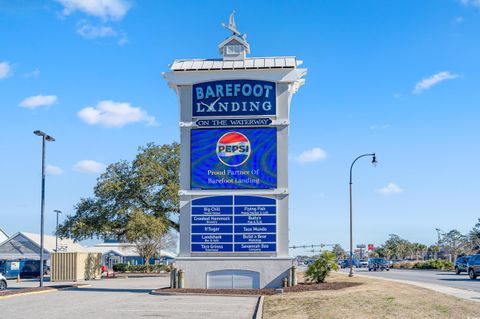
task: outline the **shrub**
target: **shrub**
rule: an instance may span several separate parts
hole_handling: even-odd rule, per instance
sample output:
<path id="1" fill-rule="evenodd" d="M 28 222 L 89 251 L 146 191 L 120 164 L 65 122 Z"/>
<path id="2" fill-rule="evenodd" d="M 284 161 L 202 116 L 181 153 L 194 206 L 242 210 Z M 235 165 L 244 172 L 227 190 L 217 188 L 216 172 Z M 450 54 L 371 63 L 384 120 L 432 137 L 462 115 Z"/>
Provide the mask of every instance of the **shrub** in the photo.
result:
<path id="1" fill-rule="evenodd" d="M 445 270 L 449 270 L 453 269 L 453 263 L 449 261 L 445 260 L 435 259 L 431 259 L 424 261 L 412 262 L 406 261 L 393 264 L 392 268 L 409 269 L 432 269 Z"/>
<path id="2" fill-rule="evenodd" d="M 393 263 L 392 268 L 401 269 L 413 269 L 415 265 L 416 264 L 412 262 L 408 262 L 405 261 L 401 262 Z"/>
<path id="3" fill-rule="evenodd" d="M 127 271 L 127 270 L 129 266 L 130 265 L 128 265 L 124 263 L 119 263 L 112 266 L 113 270 L 113 271 L 118 272 L 123 272 Z"/>
<path id="4" fill-rule="evenodd" d="M 327 277 L 331 270 L 338 271 L 338 266 L 336 262 L 336 255 L 332 252 L 326 251 L 321 254 L 319 258 L 309 265 L 305 273 L 307 279 L 314 282 L 319 283 L 324 282 L 325 278 Z"/>
<path id="5" fill-rule="evenodd" d="M 132 272 L 139 272 L 143 273 L 148 272 L 159 272 L 164 271 L 169 272 L 171 268 L 167 265 L 159 264 L 152 265 L 148 265 L 142 264 L 144 265 L 130 265 L 127 267 L 127 271 Z"/>
<path id="6" fill-rule="evenodd" d="M 133 272 L 146 272 L 147 270 L 147 265 L 141 264 L 143 265 L 131 265 L 128 267 L 128 271 Z"/>
<path id="7" fill-rule="evenodd" d="M 431 259 L 426 261 L 421 261 L 415 264 L 413 268 L 420 269 L 434 269 L 445 270 L 449 270 L 453 269 L 453 263 L 449 261 L 445 260 L 435 259 Z"/>

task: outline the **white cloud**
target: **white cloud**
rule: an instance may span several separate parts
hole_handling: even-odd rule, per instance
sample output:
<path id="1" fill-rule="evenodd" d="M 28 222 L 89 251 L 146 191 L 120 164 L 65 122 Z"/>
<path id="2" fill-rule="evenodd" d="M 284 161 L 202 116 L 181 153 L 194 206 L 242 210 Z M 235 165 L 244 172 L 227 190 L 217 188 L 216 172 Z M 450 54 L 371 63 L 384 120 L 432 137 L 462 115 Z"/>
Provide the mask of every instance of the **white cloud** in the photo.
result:
<path id="1" fill-rule="evenodd" d="M 126 33 L 122 33 L 121 32 L 120 37 L 118 41 L 118 44 L 122 46 L 128 43 L 128 38 Z"/>
<path id="2" fill-rule="evenodd" d="M 106 21 L 107 20 L 121 20 L 126 14 L 130 8 L 129 2 L 122 0 L 55 0 L 64 6 L 63 12 L 64 15 L 69 15 L 77 11 L 93 16 L 101 18 Z"/>
<path id="3" fill-rule="evenodd" d="M 372 130 L 386 129 L 391 128 L 391 125 L 389 124 L 373 124 L 375 125 L 371 125 L 370 128 Z"/>
<path id="4" fill-rule="evenodd" d="M 73 169 L 74 171 L 82 173 L 96 173 L 100 172 L 105 168 L 105 164 L 96 161 L 90 160 L 82 160 L 73 165 Z"/>
<path id="5" fill-rule="evenodd" d="M 460 0 L 461 3 L 465 5 L 469 5 L 474 6 L 480 8 L 480 0 Z"/>
<path id="6" fill-rule="evenodd" d="M 26 98 L 22 101 L 20 102 L 19 106 L 32 109 L 42 106 L 48 106 L 57 103 L 58 99 L 57 96 L 53 95 L 36 95 L 38 96 L 33 96 Z"/>
<path id="7" fill-rule="evenodd" d="M 4 79 L 11 75 L 11 66 L 9 62 L 5 61 L 1 62 L 0 63 L 0 79 Z"/>
<path id="8" fill-rule="evenodd" d="M 463 16 L 459 16 L 455 18 L 455 22 L 459 24 L 464 22 L 464 18 Z"/>
<path id="9" fill-rule="evenodd" d="M 40 70 L 37 68 L 35 68 L 32 72 L 26 73 L 23 75 L 25 78 L 38 78 L 40 75 Z"/>
<path id="10" fill-rule="evenodd" d="M 47 165 L 46 168 L 46 174 L 51 175 L 61 175 L 63 172 L 63 170 L 59 167 L 52 165 Z"/>
<path id="11" fill-rule="evenodd" d="M 88 39 L 92 39 L 102 37 L 115 37 L 117 36 L 117 32 L 111 28 L 112 27 L 102 25 L 98 26 L 95 26 L 91 24 L 86 21 L 82 20 L 77 24 L 77 28 L 76 32 L 81 36 Z"/>
<path id="12" fill-rule="evenodd" d="M 117 102 L 110 100 L 104 100 L 106 101 L 101 101 L 94 107 L 87 107 L 79 111 L 77 114 L 85 123 L 92 125 L 99 124 L 106 127 L 121 127 L 130 123 L 145 122 L 149 125 L 156 125 L 156 121 L 154 117 L 148 115 L 148 113 L 140 108 L 131 106 L 130 103 L 121 102 Z"/>
<path id="13" fill-rule="evenodd" d="M 455 79 L 459 77 L 459 75 L 455 74 L 451 74 L 451 73 L 447 71 L 442 71 L 444 72 L 440 72 L 422 80 L 416 84 L 414 90 L 413 89 L 413 94 L 419 94 L 423 91 L 428 89 L 437 84 L 443 81 L 448 80 Z"/>
<path id="14" fill-rule="evenodd" d="M 391 182 L 386 186 L 377 190 L 377 192 L 381 194 L 386 196 L 388 195 L 402 193 L 403 191 L 404 190 L 394 183 Z"/>
<path id="15" fill-rule="evenodd" d="M 320 148 L 312 148 L 311 150 L 307 150 L 303 152 L 298 156 L 296 158 L 297 161 L 301 163 L 308 163 L 326 159 L 327 157 L 327 153 L 323 150 Z"/>

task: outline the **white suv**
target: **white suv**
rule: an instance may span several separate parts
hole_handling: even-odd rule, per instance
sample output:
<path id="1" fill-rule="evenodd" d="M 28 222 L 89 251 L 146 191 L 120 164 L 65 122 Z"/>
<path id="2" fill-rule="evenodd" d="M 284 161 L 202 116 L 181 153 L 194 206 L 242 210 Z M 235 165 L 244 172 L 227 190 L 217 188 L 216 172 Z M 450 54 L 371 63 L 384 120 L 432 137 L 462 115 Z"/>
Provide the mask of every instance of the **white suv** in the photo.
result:
<path id="1" fill-rule="evenodd" d="M 0 290 L 4 290 L 7 289 L 7 281 L 5 277 L 0 273 Z"/>

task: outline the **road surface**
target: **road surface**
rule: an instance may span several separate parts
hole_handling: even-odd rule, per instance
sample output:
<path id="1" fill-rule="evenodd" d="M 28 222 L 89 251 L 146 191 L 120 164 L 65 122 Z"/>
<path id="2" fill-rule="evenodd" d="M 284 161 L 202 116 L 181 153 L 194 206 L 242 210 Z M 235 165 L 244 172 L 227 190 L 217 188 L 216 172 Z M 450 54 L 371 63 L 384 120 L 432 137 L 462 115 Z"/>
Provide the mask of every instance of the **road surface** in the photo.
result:
<path id="1" fill-rule="evenodd" d="M 17 296 L 0 299 L 0 318 L 66 319 L 84 319 L 93 318 L 97 319 L 110 318 L 120 319 L 125 318 L 171 318 L 175 319 L 192 318 L 222 318 L 237 319 L 252 318 L 258 298 L 252 297 L 196 296 L 183 295 L 165 296 L 148 294 L 153 289 L 167 286 L 169 278 L 165 277 L 157 277 L 153 278 L 140 278 L 116 279 L 86 282 L 91 283 L 91 287 L 66 290 L 31 295 Z"/>
<path id="2" fill-rule="evenodd" d="M 392 269 L 389 271 L 368 271 L 368 269 L 361 268 L 354 271 L 359 274 L 363 274 L 376 277 L 381 277 L 393 279 L 440 285 L 455 288 L 473 291 L 480 293 L 480 278 L 476 280 L 471 280 L 465 272 L 457 275 L 453 272 L 422 270 L 410 270 Z M 342 272 L 348 272 L 348 269 L 342 269 Z"/>

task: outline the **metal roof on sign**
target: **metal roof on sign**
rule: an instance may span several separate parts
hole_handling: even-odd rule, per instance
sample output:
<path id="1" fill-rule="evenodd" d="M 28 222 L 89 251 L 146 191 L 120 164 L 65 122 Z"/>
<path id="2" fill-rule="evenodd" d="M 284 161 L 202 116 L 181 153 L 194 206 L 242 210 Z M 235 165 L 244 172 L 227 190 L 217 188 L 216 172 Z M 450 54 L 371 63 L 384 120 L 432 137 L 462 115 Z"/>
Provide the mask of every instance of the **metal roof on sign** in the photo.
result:
<path id="1" fill-rule="evenodd" d="M 295 68 L 302 63 L 294 57 L 268 57 L 266 58 L 247 58 L 243 60 L 230 61 L 226 60 L 204 59 L 180 60 L 175 60 L 169 68 L 173 71 L 205 71 L 209 70 L 256 69 L 276 69 Z"/>

